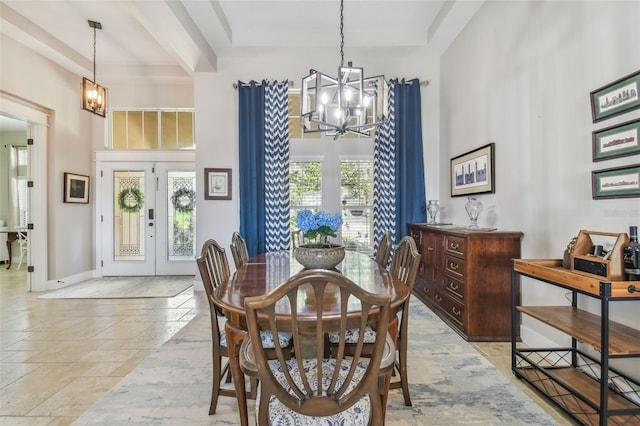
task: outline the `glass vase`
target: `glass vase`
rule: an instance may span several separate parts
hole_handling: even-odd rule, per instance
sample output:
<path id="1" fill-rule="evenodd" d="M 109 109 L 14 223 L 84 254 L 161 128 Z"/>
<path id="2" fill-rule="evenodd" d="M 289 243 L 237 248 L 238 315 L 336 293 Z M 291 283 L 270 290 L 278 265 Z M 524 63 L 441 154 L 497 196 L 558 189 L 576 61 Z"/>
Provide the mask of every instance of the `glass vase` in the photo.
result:
<path id="1" fill-rule="evenodd" d="M 435 224 L 437 223 L 436 218 L 438 211 L 439 213 L 440 207 L 438 203 L 438 200 L 428 200 L 427 208 L 427 212 L 429 217 L 428 223 L 431 224 Z"/>
<path id="2" fill-rule="evenodd" d="M 477 223 L 478 217 L 481 212 L 483 208 L 483 203 L 475 197 L 469 197 L 465 205 L 465 209 L 470 219 L 470 228 L 476 228 L 478 227 Z"/>

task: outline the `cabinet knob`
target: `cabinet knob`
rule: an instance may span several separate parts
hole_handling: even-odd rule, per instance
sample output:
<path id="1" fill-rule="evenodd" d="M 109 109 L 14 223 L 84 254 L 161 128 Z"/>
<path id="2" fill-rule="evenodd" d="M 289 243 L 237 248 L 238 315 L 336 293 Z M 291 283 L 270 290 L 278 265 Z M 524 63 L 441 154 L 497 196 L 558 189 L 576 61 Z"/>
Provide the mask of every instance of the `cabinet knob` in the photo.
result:
<path id="1" fill-rule="evenodd" d="M 432 251 L 435 249 L 431 247 L 428 247 L 427 249 L 428 251 Z"/>
<path id="2" fill-rule="evenodd" d="M 459 265 L 452 262 L 451 261 L 449 266 L 451 270 L 457 270 L 459 266 Z"/>
<path id="3" fill-rule="evenodd" d="M 438 302 L 441 302 L 442 300 L 441 295 L 440 297 L 437 293 L 435 296 L 435 300 Z"/>
<path id="4" fill-rule="evenodd" d="M 450 248 L 454 250 L 458 249 L 459 245 L 460 244 L 454 243 L 450 243 Z"/>
<path id="5" fill-rule="evenodd" d="M 461 311 L 458 310 L 454 307 L 452 307 L 452 311 L 454 315 L 459 316 L 461 315 Z"/>
<path id="6" fill-rule="evenodd" d="M 457 291 L 459 287 L 458 285 L 452 282 L 450 282 L 449 286 L 452 290 Z"/>

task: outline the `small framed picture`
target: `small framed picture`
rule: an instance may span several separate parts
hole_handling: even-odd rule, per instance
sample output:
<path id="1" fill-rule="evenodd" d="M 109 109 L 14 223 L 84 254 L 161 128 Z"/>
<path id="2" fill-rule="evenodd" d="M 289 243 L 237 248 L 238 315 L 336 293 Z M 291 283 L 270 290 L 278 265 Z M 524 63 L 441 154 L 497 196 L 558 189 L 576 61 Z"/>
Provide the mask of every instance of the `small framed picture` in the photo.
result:
<path id="1" fill-rule="evenodd" d="M 451 195 L 452 197 L 495 192 L 495 144 L 491 143 L 451 159 L 450 169 L 451 177 Z"/>
<path id="2" fill-rule="evenodd" d="M 639 91 L 640 85 L 640 71 L 631 74 L 593 91 L 590 94 L 593 123 L 640 107 L 640 95 Z"/>
<path id="3" fill-rule="evenodd" d="M 592 171 L 592 193 L 593 199 L 623 198 L 634 197 L 640 197 L 640 164 L 607 169 Z"/>
<path id="4" fill-rule="evenodd" d="M 205 170 L 205 194 L 204 198 L 207 200 L 231 200 L 232 183 L 231 176 L 231 169 L 207 168 Z"/>
<path id="5" fill-rule="evenodd" d="M 89 203 L 89 195 L 90 177 L 88 176 L 64 172 L 64 203 Z"/>
<path id="6" fill-rule="evenodd" d="M 602 129 L 592 132 L 593 148 L 593 161 L 598 161 L 631 155 L 640 153 L 640 145 L 639 141 L 640 129 L 640 119 L 638 119 Z"/>

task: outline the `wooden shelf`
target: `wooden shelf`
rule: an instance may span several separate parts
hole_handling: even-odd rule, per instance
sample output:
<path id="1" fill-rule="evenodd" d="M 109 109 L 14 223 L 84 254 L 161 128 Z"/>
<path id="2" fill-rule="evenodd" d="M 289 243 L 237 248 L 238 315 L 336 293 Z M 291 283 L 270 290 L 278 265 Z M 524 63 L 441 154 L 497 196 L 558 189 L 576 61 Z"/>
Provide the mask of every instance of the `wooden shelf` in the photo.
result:
<path id="1" fill-rule="evenodd" d="M 601 280 L 574 273 L 566 268 L 562 268 L 562 259 L 536 259 L 534 260 L 514 259 L 513 264 L 513 270 L 527 276 L 543 280 L 583 292 L 598 297 L 604 296 L 602 293 L 602 283 L 605 283 L 611 287 L 611 298 L 615 299 L 620 298 L 625 298 L 636 299 L 640 298 L 640 293 L 630 291 L 629 287 L 634 285 L 636 289 L 640 289 L 640 281 L 608 281 L 603 277 Z"/>
<path id="2" fill-rule="evenodd" d="M 572 396 L 579 388 L 579 394 L 597 407 L 600 402 L 600 383 L 594 379 L 574 368 L 568 366 L 567 368 L 547 369 L 542 374 L 539 370 L 532 368 L 517 368 L 513 371 L 525 378 L 533 385 L 552 399 L 566 410 L 572 413 L 585 424 L 594 425 L 599 423 L 599 415 L 595 410 L 579 399 Z M 612 390 L 607 390 L 608 410 L 635 409 L 639 407 Z M 640 417 L 636 415 L 632 419 L 627 416 L 611 416 L 608 420 L 608 424 L 640 425 Z M 560 385 L 560 383 L 570 384 L 572 389 Z"/>
<path id="3" fill-rule="evenodd" d="M 601 321 L 600 316 L 569 306 L 518 306 L 517 310 L 530 316 L 565 333 L 574 337 L 581 342 L 588 344 L 601 352 Z M 640 355 L 640 331 L 624 325 L 609 321 L 609 355 Z"/>

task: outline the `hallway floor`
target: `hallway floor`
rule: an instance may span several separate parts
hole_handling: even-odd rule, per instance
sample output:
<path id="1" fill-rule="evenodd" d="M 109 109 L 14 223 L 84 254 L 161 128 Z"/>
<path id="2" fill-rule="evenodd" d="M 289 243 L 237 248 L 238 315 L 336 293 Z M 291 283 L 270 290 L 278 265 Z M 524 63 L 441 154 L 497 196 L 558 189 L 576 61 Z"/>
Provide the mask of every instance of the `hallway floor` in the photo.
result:
<path id="1" fill-rule="evenodd" d="M 150 353 L 161 346 L 196 315 L 209 309 L 203 292 L 194 293 L 190 288 L 180 295 L 170 298 L 132 299 L 38 299 L 39 294 L 25 291 L 26 271 L 0 267 L 0 362 L 0 423 L 4 425 L 69 425 L 139 364 Z M 506 343 L 473 343 L 475 348 L 515 382 L 562 425 L 574 424 L 567 417 L 513 377 L 510 371 L 510 345 Z"/>

